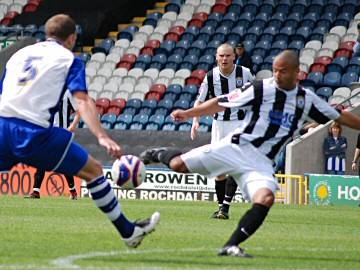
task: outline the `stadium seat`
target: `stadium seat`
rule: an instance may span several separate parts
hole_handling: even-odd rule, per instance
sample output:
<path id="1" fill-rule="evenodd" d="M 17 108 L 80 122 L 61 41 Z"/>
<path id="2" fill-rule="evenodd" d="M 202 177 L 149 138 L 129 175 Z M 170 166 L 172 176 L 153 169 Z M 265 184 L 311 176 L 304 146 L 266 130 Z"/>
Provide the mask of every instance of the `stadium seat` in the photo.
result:
<path id="1" fill-rule="evenodd" d="M 326 86 L 335 87 L 339 87 L 341 82 L 341 74 L 337 72 L 330 72 L 326 74 L 325 75 L 323 79 L 323 84 Z"/>
<path id="2" fill-rule="evenodd" d="M 116 114 L 108 113 L 101 116 L 101 123 L 103 127 L 108 129 L 112 129 L 114 125 L 117 121 L 117 116 Z"/>
<path id="3" fill-rule="evenodd" d="M 332 97 L 333 92 L 331 87 L 321 87 L 317 89 L 315 93 L 320 97 L 325 100 L 326 100 L 327 102 L 331 95 Z"/>
<path id="4" fill-rule="evenodd" d="M 352 83 L 354 82 L 358 82 L 359 78 L 358 73 L 352 72 L 347 72 L 343 74 L 341 78 L 341 84 L 339 85 L 344 86 L 348 86 Z"/>
<path id="5" fill-rule="evenodd" d="M 165 118 L 164 123 L 161 129 L 164 131 L 175 131 L 177 129 L 178 123 L 174 122 L 171 117 L 170 115 Z"/>
<path id="6" fill-rule="evenodd" d="M 175 95 L 179 95 L 182 91 L 182 86 L 177 84 L 172 84 L 168 86 L 166 90 L 166 93 L 174 93 Z"/>

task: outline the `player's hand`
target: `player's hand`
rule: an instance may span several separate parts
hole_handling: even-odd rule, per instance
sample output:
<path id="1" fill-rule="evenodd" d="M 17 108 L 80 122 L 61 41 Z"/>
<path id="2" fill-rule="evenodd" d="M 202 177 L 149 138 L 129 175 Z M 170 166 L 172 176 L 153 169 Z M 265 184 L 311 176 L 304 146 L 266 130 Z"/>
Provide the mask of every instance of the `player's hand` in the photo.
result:
<path id="1" fill-rule="evenodd" d="M 192 140 L 195 140 L 197 137 L 198 133 L 198 129 L 200 125 L 199 126 L 199 121 L 197 121 L 194 119 L 191 129 L 191 133 L 190 135 Z"/>
<path id="2" fill-rule="evenodd" d="M 171 113 L 172 120 L 173 119 L 175 121 L 179 122 L 183 122 L 187 120 L 188 120 L 189 117 L 187 117 L 186 112 L 187 111 L 181 110 L 176 110 Z"/>
<path id="3" fill-rule="evenodd" d="M 72 132 L 73 134 L 74 132 L 76 128 L 77 127 L 71 125 L 68 127 L 68 131 Z"/>
<path id="4" fill-rule="evenodd" d="M 352 167 L 351 165 L 352 171 L 356 171 L 356 163 L 352 163 Z"/>
<path id="5" fill-rule="evenodd" d="M 104 147 L 106 148 L 107 152 L 111 157 L 116 158 L 116 159 L 121 157 L 122 155 L 122 150 L 120 146 L 114 141 L 110 138 L 108 137 L 102 137 L 98 139 L 99 144 Z"/>

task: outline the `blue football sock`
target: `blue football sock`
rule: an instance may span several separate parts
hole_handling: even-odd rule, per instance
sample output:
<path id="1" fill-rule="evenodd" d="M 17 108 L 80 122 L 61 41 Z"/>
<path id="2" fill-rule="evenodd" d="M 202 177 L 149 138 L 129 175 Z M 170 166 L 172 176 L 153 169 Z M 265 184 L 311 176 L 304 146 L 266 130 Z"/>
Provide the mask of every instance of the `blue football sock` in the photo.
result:
<path id="1" fill-rule="evenodd" d="M 123 238 L 127 238 L 131 236 L 134 230 L 135 225 L 126 218 L 121 212 L 120 205 L 108 181 L 106 181 L 103 175 L 87 183 L 87 186 L 90 192 L 92 198 L 98 208 L 107 215 L 119 232 Z"/>

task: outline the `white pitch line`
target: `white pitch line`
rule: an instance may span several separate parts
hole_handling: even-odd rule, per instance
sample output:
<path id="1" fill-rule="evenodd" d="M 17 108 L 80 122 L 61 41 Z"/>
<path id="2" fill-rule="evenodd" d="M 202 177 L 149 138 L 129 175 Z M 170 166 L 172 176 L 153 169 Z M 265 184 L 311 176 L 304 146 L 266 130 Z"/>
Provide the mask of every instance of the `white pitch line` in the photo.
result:
<path id="1" fill-rule="evenodd" d="M 134 254 L 138 254 L 161 253 L 167 253 L 172 252 L 170 253 L 179 252 L 193 252 L 207 250 L 211 249 L 203 247 L 201 248 L 195 248 L 177 249 L 169 250 L 169 249 L 135 250 L 116 251 L 104 252 L 94 252 L 82 254 L 75 255 L 71 255 L 66 257 L 61 257 L 56 259 L 52 261 L 52 265 L 66 269 L 82 269 L 79 265 L 74 264 L 75 261 L 81 259 L 86 259 L 96 257 L 104 257 L 121 255 Z M 156 268 L 156 270 L 161 270 L 160 268 Z"/>

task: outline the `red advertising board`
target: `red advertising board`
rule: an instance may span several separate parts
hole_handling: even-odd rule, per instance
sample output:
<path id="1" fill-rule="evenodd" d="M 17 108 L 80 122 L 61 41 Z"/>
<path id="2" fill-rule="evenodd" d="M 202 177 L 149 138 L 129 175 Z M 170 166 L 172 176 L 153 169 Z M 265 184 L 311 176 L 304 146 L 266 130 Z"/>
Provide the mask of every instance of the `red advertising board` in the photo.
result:
<path id="1" fill-rule="evenodd" d="M 34 181 L 34 175 L 37 169 L 23 164 L 19 164 L 13 167 L 9 172 L 0 172 L 0 195 L 19 195 L 21 196 L 29 194 L 32 190 L 33 185 Z M 64 195 L 67 196 L 69 195 L 69 191 L 67 183 L 65 177 L 61 174 L 50 172 L 46 172 L 41 188 L 40 193 L 41 196 L 60 196 Z M 80 192 L 81 188 L 81 180 L 75 176 L 75 185 L 78 192 Z"/>

